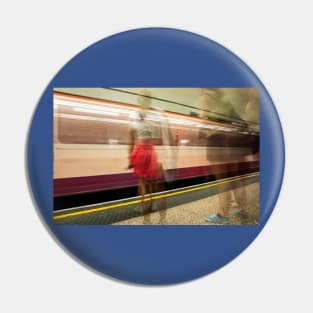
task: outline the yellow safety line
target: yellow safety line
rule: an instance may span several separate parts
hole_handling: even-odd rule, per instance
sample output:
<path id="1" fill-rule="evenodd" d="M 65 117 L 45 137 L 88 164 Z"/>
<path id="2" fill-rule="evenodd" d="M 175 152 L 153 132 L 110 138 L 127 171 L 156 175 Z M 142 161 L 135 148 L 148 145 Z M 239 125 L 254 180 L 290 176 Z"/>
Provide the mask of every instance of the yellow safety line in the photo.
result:
<path id="1" fill-rule="evenodd" d="M 252 174 L 247 176 L 239 177 L 227 180 L 220 182 L 213 183 L 209 183 L 203 186 L 195 187 L 188 189 L 178 191 L 164 194 L 151 197 L 143 199 L 145 200 L 143 201 L 149 201 L 164 198 L 178 195 L 193 191 L 199 190 L 216 186 L 232 182 L 257 176 L 260 174 L 258 173 L 254 174 Z M 106 210 L 108 209 L 120 207 L 128 205 L 140 203 L 141 199 L 137 200 L 134 200 L 126 202 L 100 207 L 82 211 L 67 213 L 59 215 L 54 216 L 54 220 L 85 214 L 93 213 Z"/>

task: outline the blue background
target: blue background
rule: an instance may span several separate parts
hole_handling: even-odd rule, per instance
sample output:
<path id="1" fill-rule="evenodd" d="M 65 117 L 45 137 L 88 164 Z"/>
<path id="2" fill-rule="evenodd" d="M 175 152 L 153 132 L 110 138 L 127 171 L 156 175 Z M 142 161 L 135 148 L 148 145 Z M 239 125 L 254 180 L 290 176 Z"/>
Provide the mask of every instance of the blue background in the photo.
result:
<path id="1" fill-rule="evenodd" d="M 119 279 L 146 284 L 168 284 L 181 282 L 199 277 L 220 268 L 240 254 L 254 239 L 263 228 L 275 205 L 281 186 L 284 169 L 284 144 L 282 131 L 279 119 L 271 98 L 258 78 L 242 61 L 227 49 L 208 39 L 195 34 L 174 29 L 148 28 L 121 33 L 100 41 L 81 52 L 65 65 L 53 79 L 45 91 L 38 105 L 32 121 L 28 139 L 27 155 L 28 173 L 33 195 L 41 215 L 54 235 L 66 249 L 90 267 Z M 54 225 L 52 217 L 53 205 L 53 93 L 54 87 L 255 87 L 260 89 L 261 157 L 261 184 L 260 223 L 256 226 L 106 226 L 90 225 L 82 226 Z"/>

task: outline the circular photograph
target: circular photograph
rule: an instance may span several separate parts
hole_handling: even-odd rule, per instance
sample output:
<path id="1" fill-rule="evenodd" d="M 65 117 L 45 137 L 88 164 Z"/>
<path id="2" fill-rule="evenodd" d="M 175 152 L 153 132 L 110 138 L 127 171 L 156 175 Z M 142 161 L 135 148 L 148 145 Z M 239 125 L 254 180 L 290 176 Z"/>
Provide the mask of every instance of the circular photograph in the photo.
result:
<path id="1" fill-rule="evenodd" d="M 37 107 L 29 130 L 27 159 L 29 180 L 37 207 L 43 220 L 62 247 L 88 267 L 100 273 L 128 282 L 157 285 L 179 283 L 200 277 L 222 267 L 241 253 L 255 238 L 262 229 L 274 208 L 280 190 L 284 168 L 284 143 L 280 122 L 271 98 L 260 81 L 247 65 L 226 48 L 204 37 L 181 30 L 161 28 L 146 28 L 121 33 L 102 40 L 84 50 L 67 63 L 50 82 Z"/>

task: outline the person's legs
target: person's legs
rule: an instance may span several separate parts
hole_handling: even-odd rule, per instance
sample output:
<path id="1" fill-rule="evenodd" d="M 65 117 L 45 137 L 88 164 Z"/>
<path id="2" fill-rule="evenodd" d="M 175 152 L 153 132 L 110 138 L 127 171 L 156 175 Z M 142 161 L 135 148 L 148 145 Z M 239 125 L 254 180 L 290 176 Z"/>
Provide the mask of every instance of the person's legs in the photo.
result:
<path id="1" fill-rule="evenodd" d="M 219 205 L 217 210 L 217 214 L 222 217 L 227 217 L 229 212 L 229 207 L 230 203 L 231 195 L 229 190 L 227 190 L 227 186 L 223 184 L 224 185 L 219 185 L 217 189 L 218 191 L 218 201 Z"/>
<path id="2" fill-rule="evenodd" d="M 229 190 L 228 189 L 226 184 L 219 184 L 217 187 L 217 195 L 218 199 L 217 203 L 216 214 L 211 215 L 206 217 L 206 220 L 210 222 L 221 223 L 228 223 L 229 221 L 229 207 L 231 198 L 231 194 Z M 216 174 L 215 177 L 217 184 L 219 180 L 223 178 L 224 177 L 220 174 Z"/>
<path id="3" fill-rule="evenodd" d="M 241 181 L 238 181 L 237 186 L 238 187 L 234 189 L 234 195 L 236 202 L 238 205 L 238 209 L 237 209 L 235 214 L 242 219 L 247 219 L 248 217 L 248 201 L 245 184 Z"/>
<path id="4" fill-rule="evenodd" d="M 240 179 L 235 182 L 233 191 L 234 199 L 238 206 L 238 209 L 234 212 L 236 216 L 240 217 L 242 221 L 243 220 L 246 219 L 248 215 L 247 212 L 247 197 L 245 183 Z M 234 166 L 234 170 L 236 174 L 237 175 L 238 175 L 240 171 L 239 164 L 239 160 Z M 241 161 L 245 161 L 244 156 Z"/>
<path id="5" fill-rule="evenodd" d="M 158 206 L 159 210 L 163 210 L 167 209 L 167 201 L 165 197 L 163 198 L 158 199 Z M 161 192 L 165 191 L 165 183 L 161 181 L 157 182 L 156 183 L 156 192 Z"/>
<path id="6" fill-rule="evenodd" d="M 141 206 L 143 214 L 144 214 L 143 219 L 143 223 L 146 224 L 151 224 L 150 215 L 149 210 L 146 203 L 145 204 L 146 188 L 146 179 L 142 177 L 140 179 L 139 177 L 139 182 L 141 193 Z"/>
<path id="7" fill-rule="evenodd" d="M 138 179 L 138 193 L 141 197 L 141 209 L 143 213 L 145 205 L 144 203 L 146 191 L 145 182 L 144 178 L 140 177 Z"/>
<path id="8" fill-rule="evenodd" d="M 166 200 L 165 198 L 161 198 L 156 201 L 157 205 L 157 209 L 159 212 L 160 220 L 159 218 L 159 223 L 161 224 L 165 224 L 166 220 L 166 215 L 167 205 Z M 164 183 L 159 181 L 156 181 L 154 184 L 154 188 L 155 192 L 159 192 L 164 191 Z"/>
<path id="9" fill-rule="evenodd" d="M 147 211 L 152 211 L 153 201 L 152 197 L 153 191 L 153 182 L 152 180 L 148 180 L 147 183 L 147 188 L 149 196 L 149 201 L 147 201 L 146 205 Z"/>

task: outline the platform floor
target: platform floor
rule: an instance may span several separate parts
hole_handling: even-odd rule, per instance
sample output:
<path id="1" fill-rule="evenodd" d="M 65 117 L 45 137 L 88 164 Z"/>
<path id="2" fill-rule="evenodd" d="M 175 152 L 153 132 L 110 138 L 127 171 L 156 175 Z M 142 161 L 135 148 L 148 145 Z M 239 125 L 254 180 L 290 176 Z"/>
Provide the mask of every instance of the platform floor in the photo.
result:
<path id="1" fill-rule="evenodd" d="M 225 199 L 227 195 L 228 208 L 230 220 L 228 224 L 257 224 L 259 219 L 259 173 L 254 173 L 226 179 L 205 184 L 197 185 L 152 195 L 154 212 L 147 214 L 140 213 L 137 209 L 140 209 L 140 198 L 138 197 L 105 203 L 86 207 L 74 208 L 55 212 L 53 217 L 55 224 L 97 224 L 105 225 L 109 224 L 116 225 L 207 225 L 214 224 L 206 221 L 205 217 L 209 215 L 216 214 L 219 207 L 221 196 Z M 248 214 L 248 218 L 242 219 L 232 213 L 242 207 L 244 207 Z M 159 207 L 167 207 L 165 210 L 157 211 Z"/>
<path id="2" fill-rule="evenodd" d="M 165 220 L 161 220 L 160 213 L 156 212 L 150 213 L 150 224 L 155 225 L 215 225 L 217 224 L 206 221 L 205 217 L 209 215 L 216 214 L 219 203 L 219 198 L 218 193 L 209 197 L 194 201 L 167 209 L 166 212 Z M 239 206 L 235 199 L 234 192 L 230 191 L 231 200 L 229 208 L 229 215 L 230 219 L 229 224 L 235 225 L 250 224 L 258 224 L 259 216 L 259 181 L 245 186 L 247 195 L 247 211 L 248 215 L 245 220 L 240 219 L 235 213 L 239 208 Z M 115 223 L 115 225 L 144 225 L 144 217 L 141 216 Z"/>

